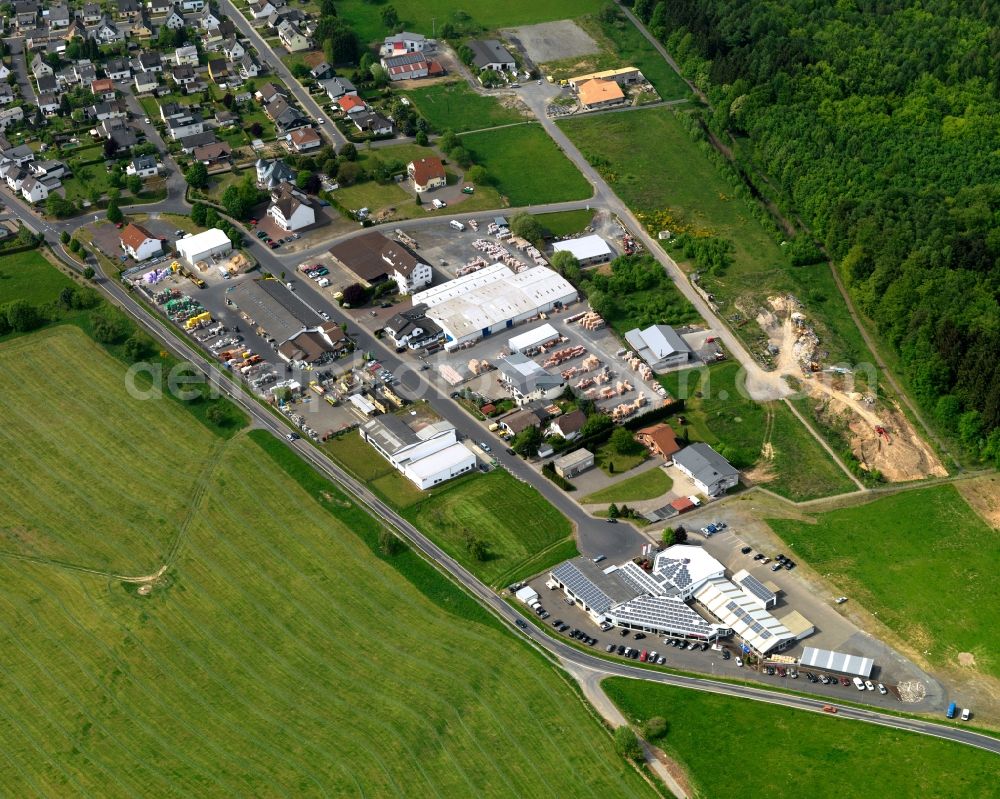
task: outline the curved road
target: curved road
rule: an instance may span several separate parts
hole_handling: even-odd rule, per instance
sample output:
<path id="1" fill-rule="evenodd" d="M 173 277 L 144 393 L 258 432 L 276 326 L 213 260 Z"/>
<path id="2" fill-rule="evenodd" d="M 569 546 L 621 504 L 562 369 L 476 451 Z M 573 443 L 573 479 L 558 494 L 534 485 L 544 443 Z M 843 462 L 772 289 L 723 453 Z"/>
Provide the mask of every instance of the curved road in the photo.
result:
<path id="1" fill-rule="evenodd" d="M 304 459 L 350 494 L 371 513 L 396 529 L 422 553 L 506 623 L 514 625 L 535 645 L 561 660 L 602 676 L 619 676 L 759 701 L 796 709 L 822 712 L 825 700 L 774 692 L 751 686 L 728 683 L 707 678 L 670 674 L 603 659 L 551 637 L 530 622 L 416 528 L 304 439 L 290 444 Z M 120 283 L 99 272 L 96 283 L 134 317 L 137 323 L 179 357 L 190 362 L 246 412 L 258 426 L 283 437 L 289 430 L 284 421 L 273 415 L 226 377 L 213 362 L 185 348 L 166 324 L 133 299 Z M 1000 754 L 1000 740 L 965 728 L 949 726 L 919 719 L 905 718 L 862 708 L 839 706 L 837 717 L 850 719 L 925 735 L 929 735 Z"/>

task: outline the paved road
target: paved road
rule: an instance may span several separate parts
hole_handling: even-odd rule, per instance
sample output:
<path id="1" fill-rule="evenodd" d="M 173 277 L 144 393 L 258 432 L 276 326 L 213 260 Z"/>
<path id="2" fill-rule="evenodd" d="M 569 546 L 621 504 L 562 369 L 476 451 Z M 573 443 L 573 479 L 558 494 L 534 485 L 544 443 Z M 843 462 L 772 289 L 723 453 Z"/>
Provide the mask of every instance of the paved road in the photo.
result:
<path id="1" fill-rule="evenodd" d="M 622 676 L 755 700 L 804 710 L 821 711 L 825 700 L 771 692 L 757 687 L 720 682 L 712 679 L 669 674 L 618 662 L 607 661 L 552 637 L 536 627 L 422 533 L 330 460 L 309 442 L 300 439 L 290 445 L 307 461 L 350 494 L 371 513 L 394 527 L 425 555 L 499 617 L 511 625 L 519 623 L 519 630 L 536 646 L 562 660 L 593 671 L 602 676 Z M 111 297 L 135 319 L 137 323 L 178 357 L 189 362 L 247 413 L 256 425 L 281 437 L 289 431 L 286 424 L 229 380 L 213 362 L 183 346 L 163 321 L 140 305 L 118 281 L 107 276 L 99 268 L 95 284 Z M 1000 740 L 961 727 L 952 727 L 918 719 L 902 718 L 875 711 L 840 706 L 838 716 L 941 738 L 1000 754 Z M 80 268 L 62 254 L 54 231 L 46 226 L 46 238 L 57 253 L 74 269 Z"/>
<path id="2" fill-rule="evenodd" d="M 37 98 L 28 63 L 28 55 L 24 52 L 25 42 L 24 37 L 19 36 L 4 39 L 9 48 L 12 59 L 11 65 L 23 98 L 31 105 L 37 105 Z"/>
<path id="3" fill-rule="evenodd" d="M 327 124 L 317 126 L 318 132 L 338 149 L 347 142 L 346 138 L 336 129 L 328 115 L 315 100 L 301 85 L 281 59 L 279 55 L 252 25 L 231 0 L 219 0 L 220 7 L 243 35 L 252 42 L 260 55 L 267 62 L 272 73 L 282 79 L 292 94 L 307 113 L 317 119 L 322 118 L 327 119 Z"/>

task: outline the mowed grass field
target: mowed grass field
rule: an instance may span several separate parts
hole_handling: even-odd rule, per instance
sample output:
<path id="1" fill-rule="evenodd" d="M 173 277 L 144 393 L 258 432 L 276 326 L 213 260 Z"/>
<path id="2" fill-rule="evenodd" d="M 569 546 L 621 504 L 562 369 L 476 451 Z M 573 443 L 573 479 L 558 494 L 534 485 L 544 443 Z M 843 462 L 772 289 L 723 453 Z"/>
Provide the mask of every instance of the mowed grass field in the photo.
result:
<path id="1" fill-rule="evenodd" d="M 461 141 L 477 164 L 482 165 L 493 179 L 499 192 L 508 198 L 510 205 L 514 207 L 584 199 L 593 195 L 593 187 L 560 150 L 539 124 L 531 123 L 513 127 L 463 135 Z"/>
<path id="2" fill-rule="evenodd" d="M 200 432 L 219 453 L 198 487 L 184 486 L 189 521 L 171 569 L 140 593 L 139 586 L 57 565 L 0 556 L 0 644 L 3 648 L 0 794 L 8 796 L 455 796 L 652 796 L 647 787 L 613 752 L 610 738 L 554 669 L 415 554 L 407 550 L 390 558 L 378 552 L 379 525 L 277 441 L 260 431 L 224 439 Z M 37 478 L 69 455 L 66 448 L 26 434 L 16 442 L 44 466 L 35 476 L 36 503 L 61 507 L 63 491 L 74 497 L 87 528 L 84 543 L 133 564 L 157 554 L 148 542 L 103 520 L 133 515 L 129 491 L 164 514 L 180 493 L 178 468 L 157 437 L 180 449 L 195 418 L 150 418 L 139 402 L 107 408 L 102 395 L 113 383 L 79 367 L 61 376 L 60 389 L 77 400 L 61 420 L 61 431 L 88 430 L 94 447 L 120 458 L 118 439 L 126 440 L 153 465 L 128 460 L 136 475 L 91 464 L 53 482 Z M 94 423 L 89 410 L 134 413 L 127 429 Z M 28 525 L 39 508 L 4 508 L 4 524 Z M 6 486 L 20 480 L 20 463 L 3 458 L 0 473 Z M 44 332 L 23 338 L 36 354 L 52 344 Z M 25 379 L 39 397 L 46 387 L 38 371 Z M 72 334 L 77 352 L 100 362 L 102 353 L 90 350 Z M 93 553 L 83 544 L 72 551 L 88 565 Z M 4 414 L 11 412 L 10 392 L 0 393 Z"/>
<path id="3" fill-rule="evenodd" d="M 137 402 L 128 394 L 123 367 L 76 327 L 66 325 L 0 343 L 0 394 L 5 422 L 0 426 L 4 481 L 0 499 L 0 549 L 6 552 L 65 562 L 119 574 L 142 575 L 155 570 L 187 520 L 189 503 L 202 484 L 219 447 L 212 435 L 177 403 L 164 399 Z M 46 264 L 42 274 L 63 277 Z"/>
<path id="4" fill-rule="evenodd" d="M 734 775 L 731 769 L 720 768 L 720 753 L 738 753 L 739 762 L 752 765 L 752 796 L 781 796 L 793 785 L 799 793 L 818 799 L 869 799 L 880 796 L 913 799 L 972 797 L 983 799 L 1000 796 L 1000 784 L 996 779 L 996 755 L 952 742 L 856 722 L 847 722 L 823 713 L 798 711 L 749 700 L 615 678 L 604 681 L 601 685 L 629 720 L 640 725 L 657 716 L 667 720 L 667 733 L 654 742 L 683 765 L 699 797 L 734 796 Z"/>
<path id="5" fill-rule="evenodd" d="M 450 22 L 465 30 L 472 30 L 477 26 L 487 31 L 503 27 L 526 25 L 577 17 L 582 14 L 596 12 L 603 4 L 598 0 L 547 0 L 543 3 L 526 0 L 511 0 L 502 4 L 474 4 L 457 3 L 453 0 L 395 0 L 392 4 L 399 16 L 400 24 L 397 28 L 422 33 L 429 37 L 436 31 L 439 37 L 442 25 Z M 337 6 L 339 17 L 349 22 L 365 44 L 379 40 L 392 32 L 381 22 L 384 6 L 363 0 L 345 0 Z"/>
<path id="6" fill-rule="evenodd" d="M 784 404 L 776 401 L 761 403 L 749 399 L 741 382 L 743 376 L 741 368 L 736 362 L 726 362 L 710 367 L 669 373 L 659 379 L 672 396 L 685 399 L 686 405 L 683 415 L 690 438 L 711 444 L 741 469 L 754 469 L 751 476 L 755 482 L 793 501 L 801 501 L 857 490 L 856 486 Z M 684 432 L 675 418 L 673 424 L 677 432 Z"/>
<path id="7" fill-rule="evenodd" d="M 675 233 L 688 232 L 703 233 L 731 240 L 734 246 L 733 263 L 722 277 L 704 275 L 702 286 L 714 293 L 725 317 L 737 312 L 735 300 L 760 301 L 773 293 L 792 292 L 805 303 L 804 311 L 814 322 L 832 361 L 871 359 L 826 264 L 794 268 L 781 250 L 773 228 L 760 221 L 708 154 L 709 144 L 693 141 L 674 109 L 654 108 L 623 113 L 574 118 L 557 122 L 585 156 L 604 158 L 610 163 L 600 169 L 613 189 L 654 232 L 665 227 Z M 760 329 L 752 323 L 736 330 L 740 336 L 756 336 Z"/>
<path id="8" fill-rule="evenodd" d="M 986 525 L 951 484 L 901 492 L 863 505 L 815 515 L 815 523 L 780 520 L 768 521 L 775 531 L 820 573 L 830 573 L 829 581 L 840 591 L 873 612 L 911 646 L 925 653 L 932 663 L 956 667 L 959 652 L 972 653 L 977 671 L 1000 678 L 1000 606 L 995 599 L 1000 591 L 1000 549 L 997 530 Z"/>
<path id="9" fill-rule="evenodd" d="M 669 491 L 672 486 L 672 479 L 659 467 L 649 469 L 639 474 L 621 481 L 601 490 L 582 497 L 579 501 L 584 504 L 638 501 L 656 498 Z"/>
<path id="10" fill-rule="evenodd" d="M 15 299 L 23 299 L 32 304 L 43 304 L 55 300 L 63 289 L 75 285 L 70 279 L 52 267 L 38 252 L 30 251 L 0 258 L 0 306 Z"/>
<path id="11" fill-rule="evenodd" d="M 585 230 L 591 223 L 594 217 L 594 212 L 585 209 L 571 211 L 555 212 L 536 215 L 536 219 L 549 234 L 556 237 L 576 234 Z"/>
<path id="12" fill-rule="evenodd" d="M 427 120 L 436 132 L 452 131 L 459 133 L 523 121 L 524 117 L 515 110 L 505 107 L 493 97 L 478 94 L 470 89 L 465 80 L 458 82 L 440 84 L 406 91 L 405 96 L 409 98 L 423 117 Z"/>

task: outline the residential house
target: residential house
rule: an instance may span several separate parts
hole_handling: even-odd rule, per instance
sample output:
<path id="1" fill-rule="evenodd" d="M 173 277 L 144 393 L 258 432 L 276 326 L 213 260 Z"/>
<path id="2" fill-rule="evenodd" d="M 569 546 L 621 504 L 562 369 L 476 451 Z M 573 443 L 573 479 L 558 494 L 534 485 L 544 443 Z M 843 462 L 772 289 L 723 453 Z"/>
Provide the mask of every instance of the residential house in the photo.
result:
<path id="1" fill-rule="evenodd" d="M 399 292 L 407 294 L 430 284 L 432 279 L 432 268 L 411 249 L 396 241 L 387 238 L 380 233 L 372 231 L 334 246 L 329 252 L 336 260 L 368 285 L 374 285 L 389 280 L 396 282 Z M 419 318 L 415 307 L 410 315 L 414 320 Z M 424 335 L 414 332 L 414 337 Z"/>
<path id="2" fill-rule="evenodd" d="M 278 37 L 284 47 L 290 52 L 297 52 L 309 49 L 312 45 L 309 37 L 305 35 L 295 23 L 286 20 L 281 23 L 278 28 Z"/>
<path id="3" fill-rule="evenodd" d="M 196 112 L 189 112 L 184 114 L 173 116 L 166 120 L 166 124 L 168 136 L 173 140 L 179 140 L 183 137 L 204 132 L 204 124 L 201 116 Z"/>
<path id="4" fill-rule="evenodd" d="M 166 18 L 161 24 L 171 30 L 179 30 L 185 27 L 185 21 L 183 17 L 176 9 L 172 9 L 169 13 Z"/>
<path id="5" fill-rule="evenodd" d="M 154 237 L 144 228 L 134 223 L 130 223 L 121 231 L 120 238 L 121 249 L 136 261 L 143 261 L 163 252 L 163 245 L 161 239 Z"/>
<path id="6" fill-rule="evenodd" d="M 155 51 L 147 51 L 140 54 L 138 61 L 140 69 L 144 72 L 149 73 L 161 73 L 163 69 L 162 61 L 160 53 Z"/>
<path id="7" fill-rule="evenodd" d="M 58 112 L 60 106 L 59 101 L 54 94 L 47 93 L 37 95 L 37 106 L 45 115 L 50 116 Z"/>
<path id="8" fill-rule="evenodd" d="M 35 153 L 30 146 L 25 144 L 12 148 L 9 146 L 9 142 L 5 141 L 7 145 L 2 154 L 4 158 L 11 161 L 19 167 L 34 160 Z"/>
<path id="9" fill-rule="evenodd" d="M 383 324 L 383 328 L 395 347 L 407 347 L 412 350 L 427 346 L 441 338 L 443 334 L 441 327 L 425 316 L 428 306 L 424 304 L 417 304 L 396 314 Z"/>
<path id="10" fill-rule="evenodd" d="M 270 160 L 258 159 L 255 165 L 258 187 L 269 190 L 277 188 L 282 182 L 295 182 L 295 172 L 280 159 Z"/>
<path id="11" fill-rule="evenodd" d="M 14 7 L 15 20 L 17 28 L 22 31 L 36 26 L 38 21 L 38 16 L 41 10 L 41 4 L 35 0 L 16 0 Z"/>
<path id="12" fill-rule="evenodd" d="M 174 7 L 174 0 L 149 0 L 147 3 L 147 7 L 151 14 L 158 16 L 164 15 L 171 11 Z"/>
<path id="13" fill-rule="evenodd" d="M 128 81 L 131 77 L 131 67 L 128 61 L 121 59 L 113 59 L 105 63 L 104 67 L 107 77 L 114 81 Z"/>
<path id="14" fill-rule="evenodd" d="M 104 78 L 93 81 L 89 86 L 96 99 L 105 100 L 115 100 L 116 94 L 113 80 L 109 78 Z"/>
<path id="15" fill-rule="evenodd" d="M 5 177 L 8 187 L 11 191 L 16 193 L 20 192 L 23 182 L 30 177 L 29 171 L 24 167 L 15 165 L 15 168 L 8 170 Z"/>
<path id="16" fill-rule="evenodd" d="M 136 72 L 134 80 L 137 93 L 146 93 L 154 91 L 158 85 L 158 77 L 156 73 L 144 72 Z"/>
<path id="17" fill-rule="evenodd" d="M 578 437 L 580 432 L 587 420 L 586 414 L 578 408 L 554 419 L 550 425 L 549 430 L 549 435 L 558 435 L 567 440 L 572 440 Z"/>
<path id="18" fill-rule="evenodd" d="M 142 12 L 137 20 L 131 23 L 130 35 L 135 38 L 141 39 L 146 38 L 152 38 L 154 31 L 153 26 L 146 12 Z"/>
<path id="19" fill-rule="evenodd" d="M 6 81 L 12 73 L 10 69 L 6 64 L 0 63 L 0 81 Z"/>
<path id="20" fill-rule="evenodd" d="M 49 39 L 49 32 L 45 29 L 36 29 L 25 31 L 24 36 L 25 46 L 28 51 L 37 50 L 44 48 L 48 45 Z"/>
<path id="21" fill-rule="evenodd" d="M 219 141 L 214 132 L 210 130 L 207 130 L 202 132 L 182 137 L 180 140 L 182 152 L 188 155 L 192 154 L 196 148 Z"/>
<path id="22" fill-rule="evenodd" d="M 265 84 L 256 91 L 255 95 L 259 101 L 266 105 L 269 104 L 277 98 L 288 98 L 285 89 L 269 82 Z"/>
<path id="23" fill-rule="evenodd" d="M 221 128 L 237 126 L 240 120 L 236 114 L 230 111 L 223 109 L 216 109 L 214 116 L 214 122 L 217 127 Z"/>
<path id="24" fill-rule="evenodd" d="M 25 200 L 33 204 L 46 199 L 49 195 L 48 187 L 40 180 L 34 177 L 27 177 L 21 184 L 21 193 Z"/>
<path id="25" fill-rule="evenodd" d="M 596 110 L 613 106 L 625 102 L 625 96 L 620 85 L 614 79 L 593 79 L 578 83 L 576 87 L 580 104 L 584 110 Z"/>
<path id="26" fill-rule="evenodd" d="M 423 51 L 427 45 L 427 39 L 423 35 L 404 31 L 390 36 L 385 37 L 383 44 L 380 50 L 380 56 L 392 56 Z"/>
<path id="27" fill-rule="evenodd" d="M 116 17 L 120 19 L 136 20 L 143 9 L 137 0 L 117 0 L 114 4 Z"/>
<path id="28" fill-rule="evenodd" d="M 51 6 L 43 15 L 47 21 L 48 25 L 50 29 L 56 29 L 65 28 L 69 26 L 72 17 L 67 6 L 63 4 L 57 4 Z"/>
<path id="29" fill-rule="evenodd" d="M 315 223 L 315 212 L 305 194 L 295 189 L 289 183 L 284 182 L 271 192 L 271 203 L 267 210 L 267 214 L 285 231 L 298 231 Z"/>
<path id="30" fill-rule="evenodd" d="M 221 20 L 214 14 L 209 6 L 204 6 L 197 18 L 198 26 L 205 31 L 219 27 Z"/>
<path id="31" fill-rule="evenodd" d="M 70 25 L 63 31 L 63 38 L 67 43 L 74 38 L 79 38 L 83 40 L 90 38 L 87 27 L 83 20 L 78 17 L 73 19 Z"/>
<path id="32" fill-rule="evenodd" d="M 223 42 L 222 51 L 227 59 L 232 62 L 235 62 L 242 58 L 246 51 L 244 47 L 235 37 L 231 37 Z"/>
<path id="33" fill-rule="evenodd" d="M 193 45 L 175 48 L 173 56 L 173 60 L 176 66 L 184 66 L 197 67 L 199 63 L 198 48 Z"/>
<path id="34" fill-rule="evenodd" d="M 99 42 L 105 44 L 109 44 L 124 40 L 125 36 L 117 26 L 112 21 L 105 19 L 94 28 L 91 33 L 93 38 Z"/>
<path id="35" fill-rule="evenodd" d="M 99 23 L 103 17 L 103 13 L 98 3 L 86 3 L 78 13 L 80 19 L 87 25 L 93 25 Z"/>
<path id="36" fill-rule="evenodd" d="M 55 76 L 51 75 L 43 75 L 37 79 L 36 83 L 38 92 L 41 93 L 57 93 L 59 88 L 58 82 Z"/>
<path id="37" fill-rule="evenodd" d="M 97 128 L 99 137 L 114 141 L 118 148 L 123 150 L 133 147 L 137 142 L 137 137 L 135 131 L 129 126 L 125 120 L 118 118 L 104 119 Z"/>
<path id="38" fill-rule="evenodd" d="M 258 0 L 250 4 L 250 10 L 254 20 L 267 19 L 277 10 L 270 0 Z"/>
<path id="39" fill-rule="evenodd" d="M 175 85 L 184 87 L 193 83 L 197 80 L 197 75 L 192 67 L 187 65 L 173 67 L 171 70 L 171 78 Z"/>
<path id="40" fill-rule="evenodd" d="M 206 5 L 204 0 L 182 0 L 181 8 L 184 13 L 202 12 Z"/>
<path id="41" fill-rule="evenodd" d="M 344 95 L 335 103 L 344 114 L 348 116 L 366 111 L 368 109 L 366 102 L 356 95 Z"/>
<path id="42" fill-rule="evenodd" d="M 72 71 L 73 81 L 83 86 L 89 86 L 97 77 L 97 73 L 95 65 L 88 60 L 82 60 L 73 65 Z"/>
<path id="43" fill-rule="evenodd" d="M 45 61 L 41 54 L 36 53 L 30 62 L 30 66 L 32 73 L 36 80 L 43 76 L 52 76 L 54 72 L 53 68 Z"/>
<path id="44" fill-rule="evenodd" d="M 394 131 L 393 123 L 387 118 L 376 112 L 365 112 L 358 114 L 352 115 L 351 119 L 360 132 L 365 133 L 370 133 L 375 136 L 386 135 L 391 135 Z"/>
<path id="45" fill-rule="evenodd" d="M 524 430 L 530 428 L 540 428 L 544 420 L 537 410 L 525 408 L 517 410 L 497 419 L 497 423 L 502 430 L 510 434 L 515 436 Z"/>
<path id="46" fill-rule="evenodd" d="M 446 186 L 446 173 L 441 159 L 436 157 L 429 157 L 410 162 L 407 166 L 407 172 L 414 185 L 414 189 L 419 193 Z"/>
<path id="47" fill-rule="evenodd" d="M 29 168 L 33 176 L 45 182 L 50 189 L 61 178 L 68 174 L 68 168 L 63 162 L 56 160 L 48 160 L 39 162 L 33 161 L 29 163 Z"/>
<path id="48" fill-rule="evenodd" d="M 275 124 L 280 132 L 287 133 L 294 129 L 311 125 L 311 120 L 307 117 L 296 107 L 289 104 L 283 99 L 276 99 L 265 107 L 265 112 Z"/>
<path id="49" fill-rule="evenodd" d="M 661 423 L 640 429 L 636 434 L 637 441 L 647 447 L 653 455 L 662 457 L 668 462 L 672 461 L 674 455 L 682 448 L 676 437 L 676 433 L 670 425 Z"/>
<path id="50" fill-rule="evenodd" d="M 277 31 L 280 26 L 287 22 L 300 26 L 308 21 L 306 15 L 296 9 L 285 8 L 281 7 L 270 15 L 267 20 L 267 26 L 273 30 Z"/>
<path id="51" fill-rule="evenodd" d="M 345 78 L 339 77 L 334 77 L 327 80 L 321 81 L 320 84 L 332 102 L 336 102 L 346 95 L 357 95 L 357 90 L 353 84 Z"/>
<path id="52" fill-rule="evenodd" d="M 515 60 L 508 50 L 497 40 L 493 39 L 487 40 L 473 40 L 467 43 L 473 54 L 473 64 L 477 70 L 486 70 L 516 72 Z"/>
<path id="53" fill-rule="evenodd" d="M 260 67 L 252 55 L 246 52 L 239 61 L 239 66 L 238 71 L 241 78 L 247 80 L 256 77 L 260 74 Z"/>
<path id="54" fill-rule="evenodd" d="M 298 152 L 304 152 L 318 149 L 322 144 L 321 138 L 317 131 L 310 127 L 298 129 L 289 133 L 287 139 L 291 148 Z"/>
<path id="55" fill-rule="evenodd" d="M 127 166 L 126 171 L 126 175 L 135 175 L 144 178 L 158 176 L 160 167 L 154 155 L 144 155 L 133 158 Z"/>
<path id="56" fill-rule="evenodd" d="M 521 353 L 515 352 L 498 360 L 497 367 L 500 374 L 499 382 L 511 395 L 518 405 L 522 406 L 534 400 L 549 400 L 557 398 L 565 389 L 566 381 L 558 374 L 550 373 L 534 361 Z"/>
<path id="57" fill-rule="evenodd" d="M 211 165 L 231 161 L 232 153 L 231 146 L 226 142 L 221 141 L 197 147 L 193 151 L 193 158 L 198 161 L 206 165 Z"/>
<path id="58" fill-rule="evenodd" d="M 89 119 L 93 119 L 99 121 L 116 118 L 121 119 L 127 117 L 127 109 L 121 104 L 115 101 L 110 103 L 106 101 L 87 107 L 84 112 L 85 116 Z"/>
<path id="59" fill-rule="evenodd" d="M 699 491 L 709 496 L 716 496 L 737 485 L 739 481 L 739 471 L 709 445 L 701 442 L 686 446 L 674 456 L 674 464 L 678 470 L 690 477 Z"/>
<path id="60" fill-rule="evenodd" d="M 0 83 L 0 106 L 3 106 L 11 104 L 15 98 L 14 92 L 11 86 L 7 83 Z"/>
<path id="61" fill-rule="evenodd" d="M 228 63 L 222 59 L 213 59 L 208 62 L 208 73 L 214 82 L 218 83 L 223 82 L 229 78 L 229 72 Z"/>
<path id="62" fill-rule="evenodd" d="M 328 63 L 322 62 L 311 69 L 310 74 L 314 80 L 321 81 L 329 79 L 333 76 L 334 70 Z"/>

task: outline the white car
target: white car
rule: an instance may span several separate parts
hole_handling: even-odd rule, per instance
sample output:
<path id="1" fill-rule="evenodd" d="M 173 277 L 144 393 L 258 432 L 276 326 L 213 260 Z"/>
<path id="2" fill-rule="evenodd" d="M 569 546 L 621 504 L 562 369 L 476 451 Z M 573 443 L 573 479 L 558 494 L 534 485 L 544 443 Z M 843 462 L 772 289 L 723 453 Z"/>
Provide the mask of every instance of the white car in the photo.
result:
<path id="1" fill-rule="evenodd" d="M 325 321 L 329 321 L 330 317 L 328 313 L 324 311 L 320 311 L 320 315 Z"/>
<path id="2" fill-rule="evenodd" d="M 742 668 L 744 664 L 742 658 L 738 656 L 735 658 L 735 662 L 737 666 Z"/>
<path id="3" fill-rule="evenodd" d="M 881 695 L 885 695 L 888 693 L 887 690 L 884 685 L 880 682 L 878 683 L 877 684 L 877 689 Z"/>
<path id="4" fill-rule="evenodd" d="M 844 596 L 840 596 L 842 597 L 839 597 L 835 600 L 836 604 L 842 604 L 846 602 L 848 597 Z"/>
<path id="5" fill-rule="evenodd" d="M 144 123 L 147 124 L 151 124 L 151 121 L 149 117 L 145 117 L 144 119 Z"/>
<path id="6" fill-rule="evenodd" d="M 317 121 L 317 123 L 321 125 L 325 124 L 325 118 L 322 117 L 318 117 L 316 121 Z"/>
<path id="7" fill-rule="evenodd" d="M 960 719 L 963 721 L 967 721 L 970 719 L 971 713 L 969 708 L 963 708 Z"/>
<path id="8" fill-rule="evenodd" d="M 875 687 L 871 680 L 865 680 L 864 682 L 865 688 L 869 691 L 874 691 Z"/>

